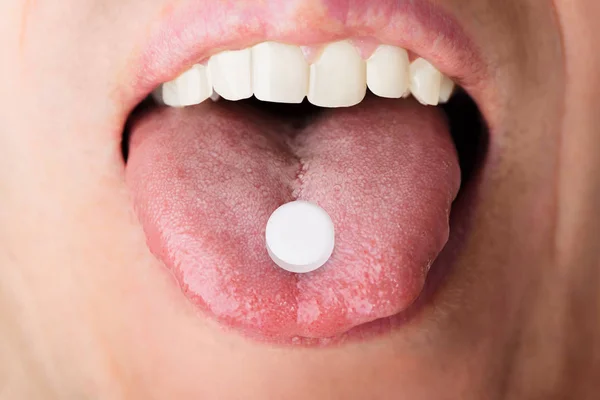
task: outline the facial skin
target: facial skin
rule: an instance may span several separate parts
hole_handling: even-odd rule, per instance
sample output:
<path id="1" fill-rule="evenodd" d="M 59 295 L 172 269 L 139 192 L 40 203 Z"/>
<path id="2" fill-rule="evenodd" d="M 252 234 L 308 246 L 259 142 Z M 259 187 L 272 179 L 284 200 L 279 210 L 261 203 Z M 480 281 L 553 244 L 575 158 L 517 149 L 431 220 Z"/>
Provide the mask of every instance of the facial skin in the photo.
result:
<path id="1" fill-rule="evenodd" d="M 597 396 L 600 370 L 600 221 L 594 206 L 600 201 L 600 142 L 597 100 L 600 94 L 599 2 L 580 0 L 471 0 L 439 0 L 440 6 L 457 20 L 479 49 L 492 74 L 486 93 L 477 98 L 492 128 L 487 158 L 474 184 L 468 188 L 471 214 L 468 224 L 451 227 L 462 231 L 461 244 L 441 256 L 452 260 L 452 270 L 431 307 L 398 331 L 371 340 L 326 348 L 295 348 L 258 343 L 220 328 L 213 320 L 200 316 L 179 290 L 166 270 L 148 250 L 125 183 L 120 144 L 122 128 L 130 109 L 119 95 L 134 79 L 130 64 L 163 11 L 186 2 L 170 0 L 65 0 L 59 1 L 13 0 L 0 2 L 0 40 L 2 44 L 0 130 L 0 327 L 0 399 L 168 399 L 172 398 L 235 399 L 323 398 L 358 399 L 495 399 L 556 398 L 591 399 Z M 304 18 L 319 10 L 320 0 L 311 0 L 303 8 Z M 230 0 L 232 13 L 246 2 Z"/>

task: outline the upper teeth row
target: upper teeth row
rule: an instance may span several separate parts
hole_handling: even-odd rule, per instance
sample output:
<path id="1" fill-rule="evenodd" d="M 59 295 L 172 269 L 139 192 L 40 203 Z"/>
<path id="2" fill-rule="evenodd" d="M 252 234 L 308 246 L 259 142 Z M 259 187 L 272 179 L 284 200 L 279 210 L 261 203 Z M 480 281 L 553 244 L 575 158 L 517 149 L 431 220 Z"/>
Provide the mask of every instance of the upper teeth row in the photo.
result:
<path id="1" fill-rule="evenodd" d="M 389 98 L 401 98 L 412 94 L 422 104 L 435 105 L 449 101 L 455 84 L 422 57 L 410 63 L 407 51 L 396 46 L 380 45 L 368 60 L 363 60 L 354 45 L 347 41 L 339 41 L 325 46 L 321 54 L 313 64 L 309 65 L 301 48 L 297 46 L 272 42 L 265 42 L 244 50 L 222 52 L 211 57 L 207 65 L 197 64 L 175 79 L 160 86 L 154 93 L 156 100 L 169 106 L 180 107 L 199 104 L 211 97 L 215 98 L 215 92 L 227 100 L 241 100 L 253 96 L 263 101 L 286 103 L 301 103 L 306 96 L 312 104 L 323 107 L 348 107 L 360 103 L 365 96 L 367 87 L 377 96 Z"/>

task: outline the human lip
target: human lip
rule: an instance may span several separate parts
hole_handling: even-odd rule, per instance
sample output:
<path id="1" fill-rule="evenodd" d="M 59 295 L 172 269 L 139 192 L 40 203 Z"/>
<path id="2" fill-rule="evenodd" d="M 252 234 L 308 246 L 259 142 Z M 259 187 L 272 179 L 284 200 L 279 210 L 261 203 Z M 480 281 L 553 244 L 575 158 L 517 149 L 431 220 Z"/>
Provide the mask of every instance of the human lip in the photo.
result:
<path id="1" fill-rule="evenodd" d="M 330 1 L 310 2 L 310 8 L 306 2 L 263 2 L 260 7 L 250 2 L 207 2 L 187 2 L 167 10 L 157 24 L 156 33 L 150 35 L 149 44 L 142 53 L 136 66 L 135 96 L 139 100 L 161 83 L 170 80 L 188 67 L 224 50 L 245 48 L 267 40 L 307 46 L 325 43 L 340 39 L 367 36 L 384 43 L 403 47 L 435 64 L 438 69 L 453 78 L 472 95 L 481 90 L 486 81 L 485 69 L 474 46 L 456 22 L 441 10 L 426 2 L 409 2 L 377 1 L 356 5 L 346 1 Z M 418 273 L 410 283 L 401 287 L 402 299 L 388 304 L 385 313 L 377 320 L 377 309 L 363 322 L 380 321 L 376 326 L 386 326 L 385 318 L 395 315 L 390 321 L 404 321 L 407 317 L 406 310 L 414 311 L 413 300 L 418 296 L 425 278 Z M 280 335 L 276 324 L 269 322 L 269 335 L 278 339 L 292 338 L 296 333 L 321 340 L 356 328 L 352 320 L 340 323 L 332 318 L 326 325 L 302 329 L 298 332 L 293 322 L 287 321 L 287 330 Z M 428 260 L 442 248 L 448 233 L 442 219 L 428 215 L 430 226 L 424 229 L 432 231 L 431 243 L 423 245 Z M 293 279 L 281 278 L 280 273 L 272 280 L 281 283 L 281 292 L 288 293 L 294 285 Z M 454 164 L 448 142 L 442 138 L 439 143 L 444 150 L 447 163 Z M 448 191 L 452 199 L 458 186 L 456 176 L 453 172 Z M 271 319 L 281 318 L 283 310 L 271 303 Z M 251 333 L 261 335 L 261 329 L 251 323 L 240 324 Z M 301 279 L 303 287 L 313 289 L 313 278 Z M 157 238 L 164 232 L 159 229 L 151 235 L 150 242 L 161 242 Z M 225 322 L 236 327 L 236 319 L 229 316 Z M 145 126 L 153 125 L 148 131 L 156 130 L 158 118 Z M 432 131 L 440 133 L 439 122 L 434 122 Z M 402 279 L 410 279 L 412 271 L 406 271 Z M 308 311 L 308 300 L 304 298 L 305 316 Z M 175 250 L 159 244 L 166 252 Z M 148 160 L 142 156 L 137 166 Z M 290 308 L 294 307 L 292 298 Z"/>
<path id="2" fill-rule="evenodd" d="M 148 39 L 134 62 L 133 106 L 161 83 L 169 81 L 194 64 L 206 60 L 211 56 L 225 50 L 242 49 L 268 40 L 302 46 L 320 45 L 347 38 L 368 37 L 385 44 L 401 47 L 433 64 L 443 73 L 451 78 L 477 100 L 488 80 L 487 69 L 476 46 L 455 19 L 445 11 L 427 1 L 393 0 L 377 0 L 365 2 L 352 2 L 348 0 L 293 0 L 289 1 L 273 0 L 259 2 L 247 1 L 205 1 L 188 1 L 162 10 Z"/>

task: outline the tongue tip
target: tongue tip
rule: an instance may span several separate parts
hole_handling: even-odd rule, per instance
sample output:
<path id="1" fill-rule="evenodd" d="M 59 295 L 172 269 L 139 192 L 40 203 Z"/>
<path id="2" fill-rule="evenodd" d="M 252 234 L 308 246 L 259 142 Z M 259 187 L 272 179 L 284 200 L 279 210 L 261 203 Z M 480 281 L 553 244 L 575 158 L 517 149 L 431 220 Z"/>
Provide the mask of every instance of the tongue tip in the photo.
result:
<path id="1" fill-rule="evenodd" d="M 422 304 L 422 297 L 423 285 L 415 284 L 396 299 L 397 301 L 386 306 L 378 305 L 371 306 L 369 311 L 352 309 L 345 307 L 338 307 L 326 309 L 316 309 L 313 301 L 305 304 L 300 303 L 289 312 L 275 307 L 265 310 L 261 319 L 251 318 L 246 315 L 239 314 L 235 317 L 223 317 L 211 311 L 212 317 L 235 331 L 240 332 L 246 336 L 259 341 L 275 342 L 284 344 L 315 345 L 333 344 L 355 339 L 368 338 L 374 335 L 386 333 L 395 328 L 402 326 L 418 309 L 418 304 Z"/>
<path id="2" fill-rule="evenodd" d="M 229 328 L 233 334 L 239 334 L 257 342 L 274 343 L 284 345 L 319 346 L 340 344 L 345 342 L 365 340 L 380 335 L 387 334 L 391 331 L 400 328 L 409 321 L 415 310 L 412 307 L 401 312 L 385 317 L 370 319 L 358 324 L 343 323 L 325 326 L 321 325 L 301 326 L 296 325 L 260 327 L 244 325 L 240 326 L 234 321 L 219 321 Z"/>
<path id="3" fill-rule="evenodd" d="M 198 286 L 187 287 L 184 293 L 206 316 L 224 327 L 256 341 L 307 346 L 333 344 L 356 339 L 367 338 L 377 334 L 387 333 L 392 329 L 400 326 L 412 316 L 417 308 L 417 299 L 422 299 L 423 286 L 416 279 L 403 288 L 403 293 L 398 295 L 394 302 L 388 301 L 387 305 L 375 304 L 357 311 L 357 307 L 341 306 L 325 308 L 317 306 L 314 301 L 303 301 L 296 299 L 296 304 L 289 303 L 285 306 L 278 302 L 260 301 L 260 304 L 246 304 L 247 307 L 225 308 L 219 304 L 224 297 L 214 298 L 211 307 L 205 302 L 206 293 L 202 296 L 196 293 Z M 273 299 L 278 296 L 263 289 L 261 292 L 263 299 Z M 227 303 L 242 303 L 242 299 L 229 299 Z M 290 281 L 295 280 L 295 275 L 287 275 Z M 231 312 L 235 308 L 236 312 Z"/>

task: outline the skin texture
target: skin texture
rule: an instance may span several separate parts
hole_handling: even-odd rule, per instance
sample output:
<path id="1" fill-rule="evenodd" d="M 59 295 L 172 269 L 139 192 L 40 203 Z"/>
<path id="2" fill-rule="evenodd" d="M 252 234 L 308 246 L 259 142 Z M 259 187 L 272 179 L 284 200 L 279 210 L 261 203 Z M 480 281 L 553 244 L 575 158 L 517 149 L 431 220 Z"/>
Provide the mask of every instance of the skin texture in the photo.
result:
<path id="1" fill-rule="evenodd" d="M 142 44 L 151 24 L 178 1 L 105 0 L 11 1 L 0 2 L 0 43 L 3 50 L 0 89 L 0 149 L 0 399 L 149 399 L 192 398 L 221 399 L 251 398 L 430 399 L 591 399 L 598 394 L 600 367 L 600 252 L 598 245 L 600 222 L 594 207 L 600 200 L 600 169 L 597 100 L 600 94 L 599 3 L 591 0 L 470 0 L 441 0 L 437 2 L 457 19 L 481 50 L 493 73 L 490 87 L 496 102 L 485 106 L 493 128 L 487 160 L 475 183 L 466 189 L 472 217 L 467 224 L 452 227 L 461 243 L 441 256 L 452 260 L 453 270 L 437 297 L 436 306 L 394 334 L 361 343 L 323 349 L 293 349 L 256 343 L 227 332 L 197 314 L 147 248 L 144 235 L 132 209 L 117 136 L 127 112 L 117 93 L 132 81 L 127 69 L 129 55 Z M 319 10 L 319 0 L 312 0 L 301 8 L 304 18 Z"/>

